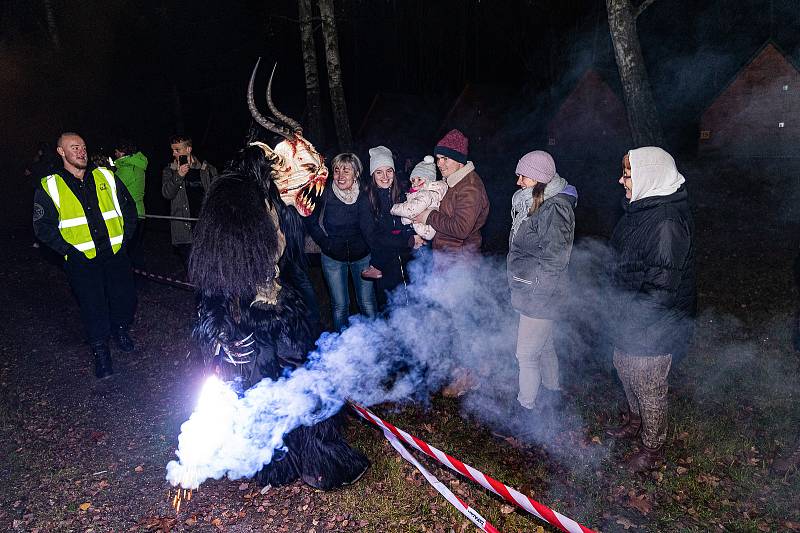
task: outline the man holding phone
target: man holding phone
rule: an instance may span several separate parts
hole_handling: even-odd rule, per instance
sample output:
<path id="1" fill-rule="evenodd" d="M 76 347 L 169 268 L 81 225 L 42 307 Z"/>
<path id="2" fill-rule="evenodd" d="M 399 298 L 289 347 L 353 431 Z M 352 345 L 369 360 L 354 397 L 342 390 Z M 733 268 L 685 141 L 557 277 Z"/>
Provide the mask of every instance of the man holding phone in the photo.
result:
<path id="1" fill-rule="evenodd" d="M 172 243 L 183 262 L 184 269 L 186 269 L 191 249 L 192 235 L 192 223 L 188 220 L 180 220 L 198 217 L 204 197 L 217 175 L 216 169 L 212 165 L 193 156 L 192 149 L 192 139 L 184 135 L 175 135 L 170 138 L 173 161 L 162 171 L 162 193 L 165 198 L 171 201 L 171 216 L 179 218 L 171 221 L 171 231 Z"/>

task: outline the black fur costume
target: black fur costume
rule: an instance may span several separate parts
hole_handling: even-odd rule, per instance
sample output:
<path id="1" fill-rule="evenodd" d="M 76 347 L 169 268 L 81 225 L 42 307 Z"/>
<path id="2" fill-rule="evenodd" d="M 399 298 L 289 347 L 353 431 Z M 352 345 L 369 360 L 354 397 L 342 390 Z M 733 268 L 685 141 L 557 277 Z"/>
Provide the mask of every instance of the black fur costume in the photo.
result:
<path id="1" fill-rule="evenodd" d="M 204 357 L 226 381 L 237 381 L 246 389 L 263 379 L 275 379 L 304 363 L 314 341 L 307 319 L 307 308 L 298 293 L 292 288 L 290 274 L 305 258 L 302 247 L 302 219 L 294 208 L 283 204 L 271 176 L 270 164 L 261 148 L 249 147 L 212 186 L 205 201 L 194 235 L 190 267 L 191 280 L 200 288 L 199 319 L 193 333 Z M 272 461 L 256 474 L 255 479 L 262 485 L 280 486 L 300 478 L 312 487 L 328 490 L 353 482 L 361 476 L 369 465 L 367 458 L 345 442 L 340 432 L 340 420 L 338 415 L 314 425 L 297 427 L 283 437 L 288 451 L 282 456 L 278 451 Z M 276 264 L 282 274 L 276 278 Z"/>

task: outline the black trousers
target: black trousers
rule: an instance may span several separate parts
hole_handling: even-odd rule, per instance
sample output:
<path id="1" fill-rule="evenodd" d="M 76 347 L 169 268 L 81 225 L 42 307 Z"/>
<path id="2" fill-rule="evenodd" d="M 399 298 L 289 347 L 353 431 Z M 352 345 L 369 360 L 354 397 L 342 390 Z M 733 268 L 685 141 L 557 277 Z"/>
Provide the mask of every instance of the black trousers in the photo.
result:
<path id="1" fill-rule="evenodd" d="M 146 218 L 139 218 L 137 221 L 135 233 L 130 243 L 127 247 L 128 254 L 134 267 L 141 270 L 146 270 L 144 247 L 144 234 Z"/>
<path id="2" fill-rule="evenodd" d="M 123 250 L 107 258 L 96 258 L 92 260 L 69 260 L 65 262 L 65 270 L 71 287 L 79 305 L 81 317 L 89 344 L 109 339 L 112 327 L 129 325 L 133 320 L 136 303 L 136 293 L 130 259 Z"/>

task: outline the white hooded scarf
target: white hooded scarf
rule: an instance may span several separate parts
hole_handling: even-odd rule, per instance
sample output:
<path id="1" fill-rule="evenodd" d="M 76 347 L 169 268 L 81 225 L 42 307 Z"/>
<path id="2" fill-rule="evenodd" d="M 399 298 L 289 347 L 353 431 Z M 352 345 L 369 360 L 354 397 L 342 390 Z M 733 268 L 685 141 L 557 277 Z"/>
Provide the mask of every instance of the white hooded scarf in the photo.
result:
<path id="1" fill-rule="evenodd" d="M 673 157 L 661 148 L 655 147 L 645 147 L 628 151 L 631 168 L 632 189 L 630 203 L 645 198 L 657 196 L 667 196 L 676 192 L 685 181 L 684 177 L 678 172 Z"/>

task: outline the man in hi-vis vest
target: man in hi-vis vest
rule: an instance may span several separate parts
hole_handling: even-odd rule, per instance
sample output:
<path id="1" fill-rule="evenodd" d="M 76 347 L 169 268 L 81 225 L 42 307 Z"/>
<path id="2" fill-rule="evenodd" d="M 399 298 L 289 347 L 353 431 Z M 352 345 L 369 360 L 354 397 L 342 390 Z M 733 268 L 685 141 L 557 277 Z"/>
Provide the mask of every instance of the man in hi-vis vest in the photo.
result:
<path id="1" fill-rule="evenodd" d="M 135 315 L 136 295 L 130 261 L 124 247 L 134 236 L 137 218 L 136 204 L 122 182 L 109 169 L 88 165 L 86 145 L 81 137 L 74 133 L 64 133 L 58 138 L 57 149 L 64 167 L 43 178 L 35 193 L 33 219 L 34 231 L 39 240 L 65 258 L 64 268 L 79 305 L 81 317 L 95 363 L 95 375 L 99 378 L 110 376 L 113 372 L 108 340 L 112 336 L 120 350 L 128 352 L 134 350 L 134 345 L 127 331 Z"/>

